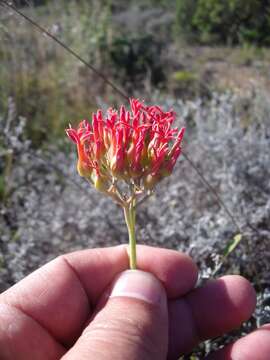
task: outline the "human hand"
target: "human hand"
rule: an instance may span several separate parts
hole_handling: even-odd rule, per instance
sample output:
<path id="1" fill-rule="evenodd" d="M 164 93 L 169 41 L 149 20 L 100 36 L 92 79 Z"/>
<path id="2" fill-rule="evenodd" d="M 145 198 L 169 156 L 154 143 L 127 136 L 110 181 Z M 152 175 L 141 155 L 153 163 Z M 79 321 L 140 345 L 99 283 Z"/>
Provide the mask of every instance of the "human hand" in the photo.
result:
<path id="1" fill-rule="evenodd" d="M 125 245 L 111 248 L 86 250 L 72 253 L 58 257 L 30 275 L 0 295 L 0 359 L 5 360 L 40 360 L 61 359 L 67 360 L 86 359 L 125 359 L 156 360 L 176 359 L 182 354 L 188 352 L 201 341 L 219 335 L 237 327 L 251 315 L 255 305 L 255 293 L 248 281 L 239 276 L 227 276 L 210 282 L 201 288 L 193 289 L 197 279 L 197 268 L 188 256 L 175 251 L 142 246 L 138 246 L 138 268 L 143 270 L 122 272 L 128 268 L 128 258 Z M 232 346 L 214 355 L 208 359 L 268 359 L 270 351 L 270 332 L 266 326 L 265 330 L 259 330 L 238 341 Z M 258 358 L 258 347 L 261 354 Z"/>

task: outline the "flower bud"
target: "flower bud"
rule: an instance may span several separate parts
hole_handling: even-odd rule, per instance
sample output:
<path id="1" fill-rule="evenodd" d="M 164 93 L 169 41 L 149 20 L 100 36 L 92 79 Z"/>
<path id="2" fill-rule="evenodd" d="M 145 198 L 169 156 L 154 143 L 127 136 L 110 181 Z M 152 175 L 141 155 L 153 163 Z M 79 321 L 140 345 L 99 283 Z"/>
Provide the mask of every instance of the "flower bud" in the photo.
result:
<path id="1" fill-rule="evenodd" d="M 145 189 L 150 190 L 152 190 L 155 186 L 160 180 L 160 176 L 156 175 L 155 176 L 150 174 L 149 174 L 145 177 L 144 181 L 144 185 Z"/>
<path id="2" fill-rule="evenodd" d="M 107 181 L 103 176 L 99 175 L 98 174 L 95 178 L 94 183 L 94 185 L 97 190 L 101 192 L 107 192 L 109 185 L 108 187 L 108 183 Z"/>
<path id="3" fill-rule="evenodd" d="M 80 176 L 83 177 L 87 178 L 91 177 L 91 176 L 93 169 L 93 168 L 87 165 L 88 164 L 84 162 L 79 159 L 77 163 L 77 170 Z"/>

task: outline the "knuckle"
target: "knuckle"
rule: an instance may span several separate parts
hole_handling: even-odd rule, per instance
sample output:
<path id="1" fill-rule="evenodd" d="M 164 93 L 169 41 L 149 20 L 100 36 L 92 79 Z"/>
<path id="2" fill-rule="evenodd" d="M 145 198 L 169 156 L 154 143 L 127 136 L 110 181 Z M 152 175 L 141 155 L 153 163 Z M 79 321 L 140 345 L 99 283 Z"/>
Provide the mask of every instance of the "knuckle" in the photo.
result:
<path id="1" fill-rule="evenodd" d="M 92 322 L 90 326 L 86 329 L 82 335 L 83 337 L 87 337 L 88 341 L 90 340 L 100 344 L 105 349 L 106 347 L 119 354 L 123 353 L 123 349 L 128 349 L 133 354 L 137 352 L 139 358 L 143 360 L 153 358 L 153 354 L 156 349 L 156 344 L 154 342 L 151 330 L 149 326 L 129 317 L 118 319 L 111 319 L 107 322 L 103 321 Z"/>

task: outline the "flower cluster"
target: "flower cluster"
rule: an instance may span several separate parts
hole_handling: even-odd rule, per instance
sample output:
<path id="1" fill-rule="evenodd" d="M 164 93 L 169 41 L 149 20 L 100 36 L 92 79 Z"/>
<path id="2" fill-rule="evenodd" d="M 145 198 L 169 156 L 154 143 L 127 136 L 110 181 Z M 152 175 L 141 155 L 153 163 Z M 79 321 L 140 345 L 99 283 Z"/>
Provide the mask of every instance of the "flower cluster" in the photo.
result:
<path id="1" fill-rule="evenodd" d="M 77 129 L 70 128 L 66 130 L 68 137 L 77 145 L 78 157 L 77 169 L 80 175 L 88 179 L 98 190 L 107 192 L 112 184 L 120 179 L 129 184 L 137 184 L 137 188 L 151 190 L 157 182 L 166 176 L 170 175 L 181 152 L 181 144 L 185 129 L 171 128 L 176 114 L 172 111 L 165 112 L 158 106 L 146 106 L 137 99 L 130 99 L 131 112 L 122 105 L 119 111 L 110 108 L 104 116 L 100 109 L 93 115 L 91 124 L 85 120 L 80 123 Z"/>

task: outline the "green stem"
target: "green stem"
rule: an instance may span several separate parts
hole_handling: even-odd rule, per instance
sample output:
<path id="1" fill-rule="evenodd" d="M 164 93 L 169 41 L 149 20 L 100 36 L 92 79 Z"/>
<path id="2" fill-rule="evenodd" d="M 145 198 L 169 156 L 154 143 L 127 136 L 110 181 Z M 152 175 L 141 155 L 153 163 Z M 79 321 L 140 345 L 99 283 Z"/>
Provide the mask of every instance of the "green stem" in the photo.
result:
<path id="1" fill-rule="evenodd" d="M 136 200 L 132 201 L 124 207 L 125 220 L 127 225 L 129 236 L 129 251 L 130 269 L 136 269 L 136 245 L 135 226 L 135 222 L 136 208 L 135 201 Z"/>

